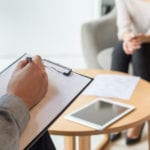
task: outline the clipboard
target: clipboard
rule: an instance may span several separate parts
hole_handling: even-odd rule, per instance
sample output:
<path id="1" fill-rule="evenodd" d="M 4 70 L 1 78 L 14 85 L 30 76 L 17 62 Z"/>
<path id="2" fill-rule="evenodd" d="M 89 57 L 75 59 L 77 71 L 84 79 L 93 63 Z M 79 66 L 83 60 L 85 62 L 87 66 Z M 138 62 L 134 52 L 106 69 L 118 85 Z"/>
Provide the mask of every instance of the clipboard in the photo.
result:
<path id="1" fill-rule="evenodd" d="M 77 97 L 91 82 L 93 79 L 89 77 L 73 72 L 72 69 L 66 67 L 48 60 L 44 59 L 43 58 L 43 62 L 46 68 L 46 71 L 48 75 L 49 86 L 48 91 L 45 97 L 34 107 L 30 110 L 30 121 L 29 121 L 27 126 L 21 136 L 19 146 L 19 150 L 23 149 L 27 150 L 45 133 L 50 125 L 61 115 L 64 111 Z M 10 65 L 2 71 L 0 73 L 0 85 L 3 85 L 0 90 L 0 96 L 4 95 L 6 92 L 7 86 L 12 73 L 16 66 L 19 61 L 24 59 L 29 55 L 25 53 L 25 54 L 20 57 Z M 53 89 L 55 94 L 54 95 L 50 95 L 52 89 Z"/>

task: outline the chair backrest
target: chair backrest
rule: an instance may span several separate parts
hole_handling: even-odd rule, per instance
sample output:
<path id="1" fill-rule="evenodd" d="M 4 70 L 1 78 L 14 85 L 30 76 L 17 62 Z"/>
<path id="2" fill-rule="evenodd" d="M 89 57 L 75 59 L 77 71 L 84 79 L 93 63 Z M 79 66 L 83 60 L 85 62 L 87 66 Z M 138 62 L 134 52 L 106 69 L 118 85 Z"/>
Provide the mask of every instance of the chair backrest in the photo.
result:
<path id="1" fill-rule="evenodd" d="M 99 50 L 102 50 L 107 48 L 114 47 L 114 46 L 117 42 L 118 41 L 117 34 L 116 18 L 116 9 L 114 8 L 110 13 L 104 16 L 99 20 L 101 20 L 101 24 L 100 22 L 99 25 L 96 30 L 98 31 L 95 33 L 96 43 L 98 46 Z"/>
<path id="2" fill-rule="evenodd" d="M 81 32 L 82 46 L 82 48 L 85 60 L 88 67 L 89 68 L 102 68 L 98 61 L 97 60 L 97 55 L 102 51 L 107 48 L 112 47 L 117 43 L 117 36 L 116 17 L 116 10 L 114 9 L 113 8 L 112 12 L 102 17 L 98 20 L 97 21 L 93 21 L 83 24 Z"/>

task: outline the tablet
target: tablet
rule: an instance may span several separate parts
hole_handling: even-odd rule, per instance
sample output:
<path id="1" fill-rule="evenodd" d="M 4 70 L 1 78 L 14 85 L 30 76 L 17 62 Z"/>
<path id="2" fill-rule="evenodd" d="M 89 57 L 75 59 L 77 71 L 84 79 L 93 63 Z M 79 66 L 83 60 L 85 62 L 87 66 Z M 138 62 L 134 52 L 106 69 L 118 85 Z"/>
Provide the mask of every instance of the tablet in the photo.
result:
<path id="1" fill-rule="evenodd" d="M 130 112 L 135 109 L 134 106 L 133 106 L 126 104 L 118 102 L 112 101 L 114 100 L 98 98 L 91 103 L 69 114 L 65 116 L 65 118 L 70 120 L 96 129 L 101 130 L 105 128 L 111 124 L 116 121 Z"/>

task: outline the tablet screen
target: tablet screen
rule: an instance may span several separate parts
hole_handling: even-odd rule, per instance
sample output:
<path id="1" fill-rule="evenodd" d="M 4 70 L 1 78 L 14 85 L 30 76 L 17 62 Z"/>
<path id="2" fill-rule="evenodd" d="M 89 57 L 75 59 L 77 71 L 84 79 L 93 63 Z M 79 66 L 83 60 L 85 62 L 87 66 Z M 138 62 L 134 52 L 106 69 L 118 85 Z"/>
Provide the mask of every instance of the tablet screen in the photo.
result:
<path id="1" fill-rule="evenodd" d="M 111 100 L 101 99 L 99 99 L 95 101 L 76 111 L 72 113 L 67 116 L 68 119 L 72 120 L 85 125 L 93 127 L 98 129 L 102 129 L 104 128 L 115 121 L 129 112 L 134 109 L 134 107 L 126 104 L 115 102 Z"/>

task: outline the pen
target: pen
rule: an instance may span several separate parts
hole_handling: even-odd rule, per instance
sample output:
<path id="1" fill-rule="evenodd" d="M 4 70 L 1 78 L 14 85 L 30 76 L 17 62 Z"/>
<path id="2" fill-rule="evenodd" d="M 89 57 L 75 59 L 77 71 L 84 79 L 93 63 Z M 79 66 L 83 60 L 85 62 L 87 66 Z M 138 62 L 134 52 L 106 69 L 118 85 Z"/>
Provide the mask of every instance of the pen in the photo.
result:
<path id="1" fill-rule="evenodd" d="M 32 62 L 32 57 L 26 57 L 26 59 L 27 63 Z"/>

